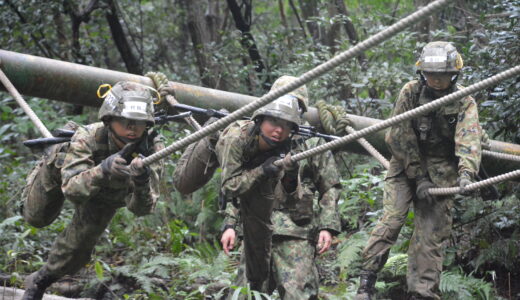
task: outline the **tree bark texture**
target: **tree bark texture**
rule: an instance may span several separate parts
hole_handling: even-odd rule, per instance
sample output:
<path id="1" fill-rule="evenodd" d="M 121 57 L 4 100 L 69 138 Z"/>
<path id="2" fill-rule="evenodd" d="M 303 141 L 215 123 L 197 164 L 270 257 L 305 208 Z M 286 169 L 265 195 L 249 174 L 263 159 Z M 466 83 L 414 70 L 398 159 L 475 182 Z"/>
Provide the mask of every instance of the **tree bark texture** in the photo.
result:
<path id="1" fill-rule="evenodd" d="M 108 9 L 106 11 L 105 16 L 107 21 L 114 41 L 119 52 L 129 73 L 136 74 L 143 74 L 143 70 L 141 65 L 133 52 L 119 19 L 116 6 L 115 0 L 107 0 Z"/>

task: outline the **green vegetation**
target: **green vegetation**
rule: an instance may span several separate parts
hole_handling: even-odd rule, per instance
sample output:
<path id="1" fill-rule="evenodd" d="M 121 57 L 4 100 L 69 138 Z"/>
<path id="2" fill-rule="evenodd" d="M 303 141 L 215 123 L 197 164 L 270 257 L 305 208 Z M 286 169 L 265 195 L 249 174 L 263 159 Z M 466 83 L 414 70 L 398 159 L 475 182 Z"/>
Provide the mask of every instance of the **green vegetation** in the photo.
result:
<path id="1" fill-rule="evenodd" d="M 207 0 L 151 1 L 108 0 L 92 1 L 28 1 L 0 0 L 0 48 L 20 52 L 135 73 L 162 71 L 171 80 L 253 95 L 262 95 L 272 79 L 284 74 L 299 75 L 353 45 L 343 26 L 351 23 L 361 41 L 415 10 L 422 1 L 402 0 L 343 1 L 350 15 L 343 15 L 328 1 L 313 0 L 317 10 L 305 10 L 299 1 L 238 1 L 252 4 L 250 30 L 260 54 L 263 70 L 255 70 L 257 63 L 241 45 L 241 36 L 225 3 Z M 207 296 L 219 299 L 232 284 L 239 255 L 225 256 L 219 247 L 219 230 L 222 220 L 217 207 L 219 176 L 193 195 L 184 196 L 174 191 L 171 177 L 180 151 L 167 160 L 161 198 L 154 214 L 138 219 L 126 209 L 120 209 L 97 246 L 91 263 L 71 280 L 82 288 L 70 295 L 104 299 L 203 299 Z M 321 99 L 343 106 L 351 113 L 377 118 L 386 118 L 402 85 L 415 77 L 413 66 L 419 50 L 427 40 L 442 39 L 454 42 L 464 56 L 463 84 L 471 84 L 520 63 L 520 3 L 516 0 L 456 0 L 427 22 L 430 29 L 428 37 L 419 27 L 413 27 L 365 53 L 364 58 L 352 60 L 310 84 L 311 103 Z M 502 197 L 499 201 L 484 201 L 479 198 L 458 198 L 454 211 L 454 229 L 449 243 L 440 288 L 445 299 L 513 299 L 520 295 L 520 263 L 520 187 L 515 183 L 504 183 L 499 186 Z M 27 174 L 39 157 L 21 144 L 23 140 L 40 136 L 9 94 L 0 92 L 0 274 L 9 277 L 5 285 L 21 287 L 23 276 L 41 267 L 55 236 L 65 228 L 73 213 L 72 205 L 67 203 L 58 219 L 48 228 L 36 229 L 24 223 L 18 212 L 20 194 Z M 348 299 L 354 296 L 357 286 L 361 252 L 375 223 L 382 212 L 382 190 L 385 174 L 375 161 L 365 157 L 346 153 L 336 155 L 343 170 L 344 193 L 339 204 L 344 232 L 338 236 L 333 250 L 319 258 L 323 299 Z M 493 138 L 520 143 L 520 81 L 516 78 L 474 95 L 480 106 L 481 122 Z M 406 293 L 406 253 L 413 228 L 413 212 L 411 212 L 377 284 L 378 297 L 401 299 Z M 81 113 L 72 105 L 27 97 L 30 104 L 49 129 L 54 129 L 72 119 L 81 124 L 96 121 L 96 109 L 84 107 Z M 125 64 L 128 53 L 121 53 L 106 20 L 112 4 L 116 5 L 115 11 L 131 49 L 134 65 Z M 173 124 L 160 129 L 170 143 L 190 133 L 185 125 Z M 189 27 L 198 21 L 207 35 L 202 44 L 193 46 Z M 247 293 L 255 300 L 255 293 L 236 287 L 230 293 Z M 218 26 L 201 24 L 213 18 Z M 77 34 L 71 23 L 80 20 Z M 292 3 L 303 23 L 300 27 Z M 93 10 L 89 12 L 87 2 L 95 3 Z M 202 51 L 204 60 L 198 56 L 197 49 Z"/>

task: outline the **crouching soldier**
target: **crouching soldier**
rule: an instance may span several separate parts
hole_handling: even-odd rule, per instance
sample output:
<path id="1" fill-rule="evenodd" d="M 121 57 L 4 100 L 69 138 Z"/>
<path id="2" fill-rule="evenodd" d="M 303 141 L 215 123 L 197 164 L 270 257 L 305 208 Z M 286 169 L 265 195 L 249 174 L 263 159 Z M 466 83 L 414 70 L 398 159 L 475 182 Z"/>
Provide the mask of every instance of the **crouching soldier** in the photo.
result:
<path id="1" fill-rule="evenodd" d="M 444 256 L 443 244 L 451 234 L 453 196 L 433 196 L 428 193 L 428 188 L 459 186 L 463 189 L 474 180 L 478 172 L 481 159 L 481 133 L 476 102 L 470 95 L 415 119 L 392 126 L 386 136 L 386 142 L 392 154 L 390 165 L 385 181 L 383 205 L 383 215 L 374 229 L 363 252 L 363 265 L 360 277 L 360 284 L 356 299 L 361 300 L 368 300 L 373 298 L 377 273 L 382 269 L 388 258 L 391 246 L 394 244 L 405 221 L 409 208 L 413 204 L 415 215 L 414 221 L 415 227 L 408 251 L 407 285 L 412 299 L 441 299 L 438 291 Z M 463 65 L 462 57 L 451 43 L 438 41 L 429 43 L 424 47 L 416 65 L 420 80 L 411 81 L 403 87 L 393 109 L 393 117 L 400 114 L 462 89 L 456 82 Z"/>
<path id="2" fill-rule="evenodd" d="M 300 123 L 302 110 L 296 98 L 289 96 L 284 96 L 255 111 L 251 120 L 243 120 L 232 123 L 221 134 L 216 146 L 216 155 L 222 170 L 222 184 L 221 189 L 227 198 L 236 198 L 240 204 L 240 215 L 242 220 L 244 235 L 244 250 L 246 270 L 246 276 L 251 285 L 252 289 L 260 291 L 263 283 L 268 277 L 270 261 L 272 230 L 271 215 L 275 205 L 276 193 L 283 193 L 282 189 L 294 190 L 297 179 L 297 173 L 293 164 L 288 162 L 282 167 L 276 166 L 274 162 L 285 157 L 291 150 L 291 140 L 293 132 L 297 130 Z"/>
<path id="3" fill-rule="evenodd" d="M 328 151 L 320 155 L 314 156 L 294 164 L 294 168 L 285 171 L 286 176 L 292 177 L 296 180 L 292 190 L 287 190 L 283 193 L 276 193 L 276 203 L 271 218 L 273 225 L 273 235 L 269 279 L 264 283 L 263 291 L 271 294 L 276 288 L 282 299 L 318 299 L 319 278 L 315 260 L 317 252 L 321 254 L 328 250 L 332 241 L 332 235 L 339 233 L 340 229 L 340 219 L 337 210 L 337 203 L 341 190 L 339 173 L 332 151 Z M 221 241 L 224 250 L 227 255 L 234 246 L 237 235 L 236 227 L 240 225 L 240 216 L 237 209 L 230 205 L 226 208 L 226 217 L 224 221 L 224 230 Z M 292 142 L 293 146 L 290 153 L 295 154 L 317 146 L 325 141 L 317 138 L 304 140 L 295 134 Z M 307 108 L 308 94 L 306 87 L 302 86 L 287 95 L 298 100 L 304 112 Z M 273 89 L 279 88 L 292 82 L 297 79 L 291 76 L 283 76 L 273 83 Z M 244 262 L 244 255 L 242 255 L 240 267 L 235 285 L 240 286 L 245 285 Z M 233 293 L 230 293 L 228 299 L 232 299 Z"/>
<path id="4" fill-rule="evenodd" d="M 70 142 L 53 146 L 28 177 L 28 183 L 22 195 L 24 201 L 23 214 L 28 223 L 37 227 L 43 227 L 53 222 L 60 212 L 64 199 L 71 201 L 75 207 L 75 212 L 69 225 L 57 238 L 53 245 L 46 263 L 42 268 L 28 277 L 25 283 L 26 291 L 22 299 L 41 299 L 46 288 L 63 276 L 75 273 L 89 261 L 91 253 L 99 237 L 104 231 L 118 208 L 125 206 L 138 217 L 152 212 L 159 195 L 159 181 L 163 168 L 162 161 L 144 167 L 142 158 L 158 151 L 164 148 L 163 139 L 153 128 L 154 122 L 154 113 L 152 92 L 149 88 L 132 82 L 119 82 L 113 87 L 105 98 L 99 113 L 100 122 L 84 126 L 78 126 Z"/>

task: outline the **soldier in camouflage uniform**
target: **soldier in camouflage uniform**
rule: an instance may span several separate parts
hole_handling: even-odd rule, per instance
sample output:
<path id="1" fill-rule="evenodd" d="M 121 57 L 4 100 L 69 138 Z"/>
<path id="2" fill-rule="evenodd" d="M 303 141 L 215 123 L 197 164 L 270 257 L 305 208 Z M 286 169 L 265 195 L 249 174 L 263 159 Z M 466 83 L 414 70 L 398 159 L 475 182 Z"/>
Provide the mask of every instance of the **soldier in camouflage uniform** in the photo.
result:
<path id="1" fill-rule="evenodd" d="M 319 279 L 315 263 L 316 251 L 316 242 L 320 254 L 328 250 L 331 244 L 332 235 L 340 232 L 340 221 L 336 206 L 341 190 L 338 170 L 332 153 L 328 151 L 320 155 L 312 157 L 300 162 L 298 173 L 298 185 L 295 192 L 288 194 L 280 194 L 281 199 L 276 199 L 277 204 L 271 217 L 274 229 L 271 256 L 271 264 L 268 282 L 264 284 L 264 291 L 270 294 L 276 287 L 282 299 L 289 300 L 312 299 L 318 299 Z M 238 210 L 231 205 L 226 209 L 225 229 L 221 241 L 226 254 L 233 247 L 236 237 L 235 227 L 239 224 L 239 217 Z M 297 153 L 317 146 L 319 139 L 313 138 L 299 145 L 291 153 Z M 241 265 L 235 285 L 244 286 L 246 282 L 244 276 L 243 254 L 241 260 Z M 320 197 L 315 197 L 318 192 Z M 314 203 L 315 198 L 319 200 Z"/>
<path id="2" fill-rule="evenodd" d="M 119 82 L 113 87 L 105 98 L 99 113 L 99 118 L 102 122 L 78 127 L 70 142 L 52 149 L 51 155 L 44 157 L 40 163 L 28 177 L 28 183 L 23 193 L 24 206 L 23 211 L 26 221 L 35 226 L 40 227 L 50 224 L 58 216 L 64 199 L 70 200 L 75 206 L 75 212 L 71 222 L 57 238 L 51 250 L 46 264 L 39 270 L 28 277 L 26 281 L 26 291 L 22 299 L 41 299 L 46 288 L 64 275 L 75 273 L 87 263 L 97 240 L 104 231 L 118 208 L 125 206 L 137 216 L 145 215 L 152 211 L 159 196 L 159 181 L 163 168 L 163 162 L 158 162 L 148 166 L 143 166 L 142 155 L 147 156 L 164 148 L 163 138 L 152 128 L 154 124 L 152 93 L 149 89 L 139 84 L 128 82 Z M 41 177 L 54 174 L 55 178 Z M 61 191 L 55 187 L 61 184 Z"/>
<path id="3" fill-rule="evenodd" d="M 222 168 L 222 192 L 228 198 L 235 198 L 239 203 L 244 236 L 244 250 L 246 270 L 246 276 L 253 290 L 260 290 L 269 273 L 272 233 L 271 215 L 273 210 L 277 206 L 276 199 L 284 199 L 287 195 L 297 191 L 298 181 L 298 164 L 291 162 L 288 155 L 293 147 L 291 139 L 293 132 L 297 131 L 306 107 L 302 100 L 290 94 L 279 98 L 254 112 L 251 121 L 237 121 L 229 125 L 221 134 L 216 146 L 216 153 L 219 163 Z M 276 166 L 273 162 L 285 157 L 283 167 Z"/>
<path id="4" fill-rule="evenodd" d="M 383 267 L 389 255 L 390 247 L 394 244 L 405 221 L 409 207 L 413 204 L 415 213 L 415 229 L 409 245 L 407 278 L 408 290 L 413 299 L 440 299 L 438 288 L 444 255 L 442 247 L 443 243 L 450 235 L 452 223 L 451 209 L 453 204 L 453 196 L 432 196 L 427 192 L 430 187 L 450 187 L 458 184 L 462 189 L 473 181 L 478 172 L 481 158 L 481 129 L 478 118 L 477 105 L 472 97 L 468 96 L 432 112 L 412 120 L 403 122 L 390 128 L 385 140 L 391 151 L 392 155 L 384 189 L 384 214 L 374 229 L 363 253 L 364 262 L 360 278 L 360 285 L 356 299 L 370 299 L 374 292 L 374 287 L 377 272 Z M 432 42 L 425 45 L 416 66 L 421 79 L 409 82 L 402 89 L 394 107 L 393 117 L 463 88 L 455 83 L 463 65 L 461 56 L 453 45 L 447 42 Z"/>

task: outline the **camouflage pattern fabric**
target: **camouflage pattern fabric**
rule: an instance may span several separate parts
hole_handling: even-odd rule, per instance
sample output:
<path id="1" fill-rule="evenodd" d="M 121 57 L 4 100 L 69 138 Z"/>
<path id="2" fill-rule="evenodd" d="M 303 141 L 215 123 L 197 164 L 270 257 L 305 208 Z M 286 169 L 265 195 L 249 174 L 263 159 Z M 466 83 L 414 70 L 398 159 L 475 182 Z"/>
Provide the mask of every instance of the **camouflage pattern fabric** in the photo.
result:
<path id="1" fill-rule="evenodd" d="M 222 183 L 222 191 L 226 196 L 238 198 L 240 202 L 240 212 L 243 224 L 244 242 L 244 250 L 246 257 L 246 274 L 253 287 L 257 289 L 268 276 L 271 247 L 272 225 L 270 218 L 275 202 L 275 193 L 283 193 L 279 183 L 281 176 L 269 177 L 264 174 L 261 164 L 270 156 L 274 157 L 275 153 L 266 155 L 258 150 L 258 134 L 253 134 L 254 122 L 250 121 L 238 121 L 229 125 L 222 133 L 216 146 L 216 152 L 222 171 L 221 177 Z"/>
<path id="2" fill-rule="evenodd" d="M 89 261 L 91 253 L 99 237 L 104 231 L 118 208 L 125 206 L 135 214 L 139 216 L 147 214 L 152 211 L 159 196 L 159 181 L 163 168 L 162 161 L 150 165 L 151 173 L 150 181 L 141 185 L 136 185 L 130 180 L 121 180 L 110 178 L 103 174 L 100 164 L 103 159 L 119 151 L 111 138 L 111 134 L 102 123 L 95 123 L 87 126 L 78 128 L 71 141 L 61 167 L 62 191 L 66 199 L 75 204 L 75 212 L 71 222 L 67 227 L 57 238 L 50 252 L 46 267 L 52 276 L 57 277 L 75 273 Z M 151 143 L 152 153 L 164 149 L 164 144 L 161 136 L 157 135 Z M 25 208 L 38 210 L 37 206 Z"/>
<path id="3" fill-rule="evenodd" d="M 69 146 L 68 142 L 56 144 L 46 147 L 42 157 L 27 177 L 26 185 L 22 191 L 21 200 L 22 200 L 21 211 L 26 222 L 35 227 L 40 228 L 44 227 L 52 223 L 59 215 L 65 199 L 61 187 L 62 184 L 60 170 L 63 165 L 64 159 Z M 67 130 L 76 130 L 80 125 L 70 120 L 62 129 Z"/>
<path id="4" fill-rule="evenodd" d="M 410 242 L 407 279 L 408 291 L 430 299 L 441 299 L 437 293 L 444 255 L 442 245 L 450 235 L 452 223 L 451 209 L 453 205 L 453 196 L 436 196 L 433 203 L 419 201 L 415 194 L 416 188 L 415 177 L 427 175 L 436 186 L 449 187 L 456 185 L 458 175 L 465 170 L 476 174 L 480 161 L 480 130 L 476 105 L 472 97 L 465 97 L 454 105 L 444 107 L 435 113 L 431 137 L 426 144 L 418 142 L 413 122 L 404 122 L 391 128 L 387 134 L 386 141 L 392 152 L 392 156 L 385 184 L 383 204 L 384 214 L 374 229 L 363 253 L 363 270 L 378 272 L 385 264 L 391 247 L 395 242 L 404 223 L 409 209 L 413 202 L 415 214 L 415 229 Z M 396 104 L 393 116 L 415 107 L 414 100 L 419 85 L 417 81 L 412 81 L 404 86 Z M 451 137 L 452 149 L 434 143 L 445 143 Z M 452 120 L 454 114 L 456 124 L 441 125 L 441 121 Z M 420 102 L 425 95 L 421 92 L 419 99 L 415 101 Z M 436 130 L 435 125 L 441 128 Z"/>
<path id="5" fill-rule="evenodd" d="M 404 170 L 409 179 L 414 179 L 418 176 L 425 176 L 424 171 L 421 167 L 421 152 L 428 156 L 434 156 L 451 160 L 458 160 L 458 175 L 465 171 L 474 174 L 478 173 L 481 157 L 481 146 L 480 141 L 482 132 L 479 122 L 477 106 L 474 100 L 470 95 L 445 106 L 434 112 L 431 134 L 427 141 L 420 144 L 416 133 L 417 119 L 403 122 L 391 127 L 385 140 L 393 156 L 400 162 L 399 167 L 389 170 L 388 176 L 395 176 Z M 403 113 L 430 101 L 425 94 L 425 88 L 421 88 L 420 82 L 415 80 L 406 84 L 401 91 L 393 111 L 392 116 Z M 455 91 L 464 88 L 457 85 Z"/>
<path id="6" fill-rule="evenodd" d="M 177 163 L 173 176 L 172 175 L 175 188 L 182 194 L 188 194 L 197 190 L 203 186 L 212 178 L 215 171 L 219 165 L 215 154 L 214 149 L 217 140 L 213 136 L 208 136 L 188 146 L 184 151 Z"/>
<path id="7" fill-rule="evenodd" d="M 270 294 L 276 288 L 283 299 L 317 299 L 319 283 L 316 266 L 314 260 L 317 235 L 322 230 L 327 230 L 333 234 L 339 233 L 341 229 L 340 219 L 337 210 L 337 203 L 341 189 L 339 173 L 333 154 L 329 151 L 322 154 L 300 161 L 298 185 L 296 191 L 292 193 L 277 194 L 276 206 L 271 217 L 273 225 L 273 236 L 269 279 L 263 285 L 263 291 Z M 223 224 L 235 226 L 237 232 L 240 232 L 240 216 L 238 210 L 229 204 Z M 322 139 L 313 138 L 295 146 L 291 152 L 297 153 L 308 149 L 324 142 Z M 245 260 L 242 252 L 241 265 L 235 285 L 244 286 L 246 282 L 243 277 Z"/>
<path id="8" fill-rule="evenodd" d="M 270 267 L 270 275 L 268 280 L 262 285 L 261 292 L 272 294 L 276 288 L 282 300 L 289 300 L 318 299 L 319 285 L 319 276 L 315 262 L 316 248 L 316 243 L 310 240 L 281 236 L 274 236 L 273 240 Z M 242 251 L 238 273 L 233 285 L 240 287 L 246 286 L 247 282 L 245 275 L 245 259 L 244 252 Z M 231 289 L 226 299 L 231 300 L 235 291 Z M 237 299 L 247 299 L 247 296 L 242 295 Z"/>

